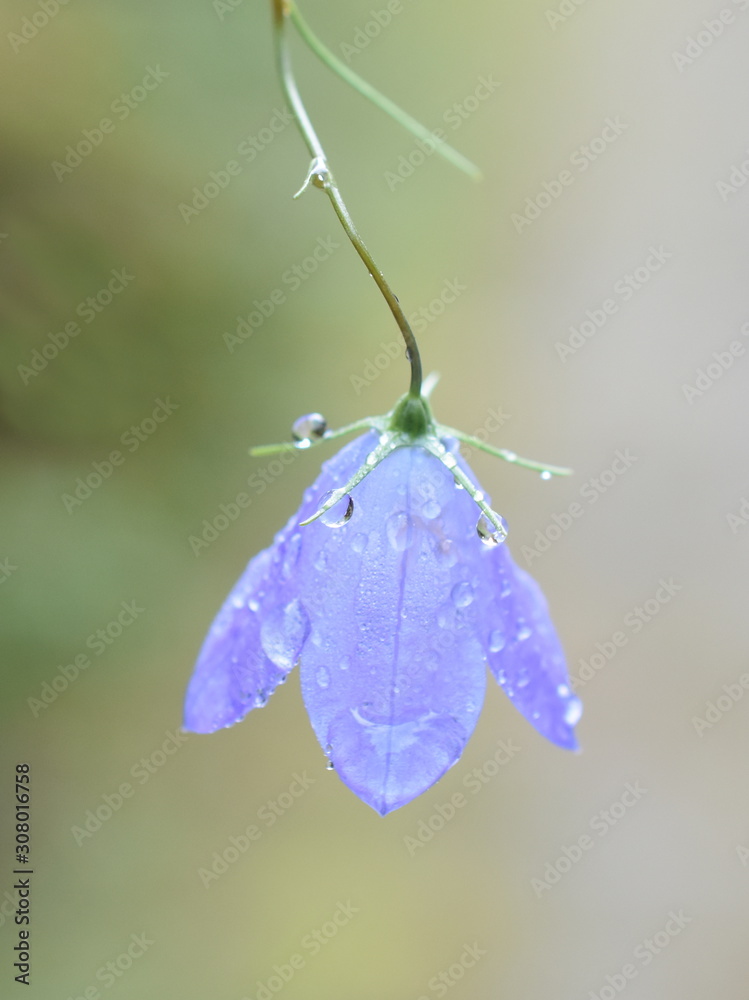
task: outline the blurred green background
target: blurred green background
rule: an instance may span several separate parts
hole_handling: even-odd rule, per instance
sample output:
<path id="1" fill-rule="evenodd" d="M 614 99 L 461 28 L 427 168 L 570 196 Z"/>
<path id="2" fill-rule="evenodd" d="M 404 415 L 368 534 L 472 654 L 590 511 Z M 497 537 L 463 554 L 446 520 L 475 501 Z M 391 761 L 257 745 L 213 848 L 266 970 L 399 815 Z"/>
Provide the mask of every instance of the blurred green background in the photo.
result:
<path id="1" fill-rule="evenodd" d="M 424 797 L 382 820 L 326 770 L 294 679 L 239 727 L 179 742 L 182 695 L 207 626 L 238 574 L 297 506 L 322 454 L 302 455 L 279 476 L 247 448 L 285 437 L 298 414 L 321 409 L 333 427 L 389 408 L 408 383 L 400 357 L 374 378 L 377 357 L 398 331 L 319 192 L 291 201 L 308 167 L 302 140 L 282 119 L 266 3 L 4 2 L 2 13 L 0 164 L 2 635 L 0 905 L 0 995 L 13 994 L 12 783 L 15 762 L 32 764 L 34 884 L 32 921 L 33 997 L 221 998 L 314 997 L 549 997 L 744 998 L 749 828 L 747 804 L 747 620 L 746 321 L 747 193 L 716 188 L 748 154 L 744 104 L 749 14 L 733 3 L 721 28 L 709 3 L 426 3 L 378 4 L 309 2 L 302 8 L 318 32 L 349 64 L 483 167 L 485 181 L 475 185 L 432 155 L 400 183 L 391 179 L 417 143 L 295 46 L 301 87 L 355 221 L 409 312 L 428 310 L 420 343 L 426 367 L 444 373 L 433 401 L 440 420 L 474 432 L 504 413 L 492 443 L 576 468 L 574 479 L 549 483 L 480 455 L 471 462 L 510 525 L 512 552 L 543 584 L 584 700 L 580 756 L 545 745 L 491 684 L 481 722 L 460 763 Z M 264 468 L 269 487 L 196 555 L 193 537 Z M 286 299 L 232 352 L 223 337 L 277 288 Z M 253 823 L 262 834 L 206 887 L 200 873 Z M 474 794 L 469 775 L 491 759 L 501 739 L 522 749 Z M 124 460 L 82 501 L 65 498 L 116 449 Z M 297 288 L 286 275 L 329 238 L 339 244 Z M 231 160 L 236 172 L 203 210 L 184 209 Z M 121 614 L 123 602 L 141 608 L 102 647 L 86 642 Z M 412 839 L 436 827 L 456 792 L 466 803 L 420 848 Z M 91 663 L 65 688 L 61 672 L 83 653 Z M 91 153 L 58 166 L 89 131 Z M 465 287 L 445 310 L 438 301 L 448 281 Z M 482 76 L 500 83 L 485 100 L 472 100 Z M 636 458 L 623 473 L 607 473 L 620 450 Z M 584 513 L 563 531 L 564 513 L 577 501 Z M 306 773 L 311 787 L 296 798 L 288 787 Z M 591 322 L 572 352 L 558 347 Z M 133 791 L 107 818 L 123 782 Z M 307 936 L 324 927 L 317 952 Z"/>

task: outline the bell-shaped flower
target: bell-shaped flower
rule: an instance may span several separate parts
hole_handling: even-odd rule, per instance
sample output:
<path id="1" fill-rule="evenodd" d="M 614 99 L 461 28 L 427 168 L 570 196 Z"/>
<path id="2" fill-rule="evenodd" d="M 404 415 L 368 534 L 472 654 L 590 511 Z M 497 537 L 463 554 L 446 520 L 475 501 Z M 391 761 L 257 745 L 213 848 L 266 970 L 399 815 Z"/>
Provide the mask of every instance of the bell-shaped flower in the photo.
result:
<path id="1" fill-rule="evenodd" d="M 262 706 L 299 661 L 303 698 L 318 740 L 342 781 L 382 815 L 403 805 L 429 788 L 459 759 L 483 706 L 487 666 L 514 705 L 542 735 L 561 747 L 576 748 L 574 726 L 581 714 L 580 702 L 570 690 L 564 657 L 540 590 L 534 580 L 514 563 L 504 542 L 504 524 L 486 502 L 448 429 L 428 423 L 425 434 L 406 433 L 379 417 L 367 422 L 373 429 L 348 444 L 328 462 L 273 545 L 253 558 L 216 618 L 203 645 L 186 697 L 185 729 L 205 734 L 240 721 L 251 709 Z M 501 457 L 522 462 L 509 452 Z"/>

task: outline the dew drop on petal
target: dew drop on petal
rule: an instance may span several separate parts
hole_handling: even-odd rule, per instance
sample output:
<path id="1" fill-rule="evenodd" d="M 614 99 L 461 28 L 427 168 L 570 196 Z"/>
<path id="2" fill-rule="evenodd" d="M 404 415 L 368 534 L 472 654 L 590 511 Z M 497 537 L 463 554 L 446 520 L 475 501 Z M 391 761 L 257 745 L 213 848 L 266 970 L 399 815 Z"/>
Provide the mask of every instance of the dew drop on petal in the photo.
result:
<path id="1" fill-rule="evenodd" d="M 564 712 L 564 720 L 568 725 L 573 726 L 579 721 L 582 715 L 582 703 L 579 698 L 573 695 L 570 698 Z"/>
<path id="2" fill-rule="evenodd" d="M 521 668 L 517 673 L 516 680 L 516 684 L 518 688 L 524 688 L 529 684 L 530 680 L 530 676 L 526 668 Z"/>
<path id="3" fill-rule="evenodd" d="M 282 579 L 286 580 L 290 577 L 298 562 L 301 550 L 302 540 L 301 533 L 297 532 L 290 538 L 285 550 L 281 571 Z"/>
<path id="4" fill-rule="evenodd" d="M 448 538 L 443 538 L 439 544 L 438 556 L 445 566 L 449 568 L 455 565 L 458 560 L 456 549 L 452 540 Z"/>
<path id="5" fill-rule="evenodd" d="M 330 678 L 328 670 L 324 667 L 320 667 L 316 673 L 316 679 L 318 686 L 324 689 L 328 687 L 330 682 Z"/>
<path id="6" fill-rule="evenodd" d="M 433 520 L 438 517 L 439 517 L 442 511 L 438 502 L 433 499 L 428 499 L 421 508 L 421 512 L 424 518 L 428 520 Z"/>
<path id="7" fill-rule="evenodd" d="M 464 608 L 468 606 L 473 602 L 474 596 L 474 591 L 472 585 L 466 582 L 462 582 L 457 584 L 452 588 L 451 595 L 454 605 L 458 608 Z"/>
<path id="8" fill-rule="evenodd" d="M 332 771 L 335 770 L 335 765 L 333 761 L 329 759 L 326 764 L 326 770 Z"/>
<path id="9" fill-rule="evenodd" d="M 309 633 L 310 625 L 309 618 L 303 605 L 298 599 L 294 599 L 282 609 L 277 609 L 263 621 L 260 634 L 261 646 L 267 657 L 277 666 L 286 671 L 291 670 Z"/>
<path id="10" fill-rule="evenodd" d="M 329 527 L 340 527 L 346 524 L 352 516 L 354 511 L 354 502 L 352 497 L 348 494 L 344 494 L 341 498 L 334 503 L 327 511 L 320 516 L 322 523 Z M 337 495 L 339 491 L 329 491 L 322 499 L 321 506 L 328 502 L 331 498 Z"/>
<path id="11" fill-rule="evenodd" d="M 351 547 L 354 552 L 358 554 L 362 553 L 366 547 L 367 543 L 367 537 L 364 533 L 359 533 L 354 536 L 351 542 Z"/>
<path id="12" fill-rule="evenodd" d="M 545 470 L 540 473 L 540 478 L 545 481 L 547 481 L 551 480 L 552 476 L 551 472 L 547 471 L 549 470 Z"/>
<path id="13" fill-rule="evenodd" d="M 257 612 L 260 606 L 258 601 L 252 597 L 248 602 L 248 608 L 253 612 Z"/>
<path id="14" fill-rule="evenodd" d="M 434 651 L 428 651 L 424 657 L 424 666 L 426 670 L 432 673 L 436 671 L 440 665 L 441 660 L 438 654 Z"/>
<path id="15" fill-rule="evenodd" d="M 320 413 L 311 413 L 300 417 L 296 420 L 292 426 L 292 436 L 296 447 L 302 449 L 310 447 L 313 441 L 321 439 L 325 434 L 327 427 L 327 421 Z"/>
<path id="16" fill-rule="evenodd" d="M 389 542 L 393 549 L 397 551 L 404 551 L 412 544 L 413 538 L 413 525 L 410 517 L 404 512 L 400 512 L 390 516 L 387 521 L 386 526 L 386 531 Z"/>
<path id="17" fill-rule="evenodd" d="M 339 666 L 341 670 L 348 670 L 351 664 L 351 657 L 345 654 L 341 659 Z"/>
<path id="18" fill-rule="evenodd" d="M 507 536 L 507 531 L 502 518 L 502 528 L 500 529 L 494 526 L 486 515 L 482 513 L 478 521 L 476 530 L 479 537 L 483 543 L 489 547 L 495 547 L 504 542 Z"/>
<path id="19" fill-rule="evenodd" d="M 492 630 L 489 635 L 488 645 L 491 652 L 499 652 L 504 648 L 506 640 L 502 630 Z"/>
<path id="20" fill-rule="evenodd" d="M 520 642 L 527 640 L 532 634 L 532 629 L 527 626 L 528 625 L 523 624 L 518 627 L 516 634 L 516 640 Z"/>

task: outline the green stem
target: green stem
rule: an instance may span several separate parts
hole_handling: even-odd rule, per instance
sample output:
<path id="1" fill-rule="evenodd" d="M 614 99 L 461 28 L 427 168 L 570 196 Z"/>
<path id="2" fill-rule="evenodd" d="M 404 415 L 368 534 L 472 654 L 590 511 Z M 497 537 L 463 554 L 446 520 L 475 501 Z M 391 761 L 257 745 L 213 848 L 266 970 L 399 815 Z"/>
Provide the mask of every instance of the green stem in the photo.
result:
<path id="1" fill-rule="evenodd" d="M 293 15 L 293 7 L 283 0 L 272 0 L 277 61 L 281 84 L 286 98 L 312 159 L 312 163 L 302 191 L 311 183 L 325 191 L 330 199 L 337 216 L 351 242 L 376 283 L 387 303 L 402 334 L 411 368 L 410 395 L 418 398 L 421 392 L 422 378 L 421 360 L 416 340 L 400 304 L 358 232 L 344 202 L 328 164 L 326 155 L 308 115 L 298 90 L 292 67 L 286 34 L 287 20 Z"/>
<path id="2" fill-rule="evenodd" d="M 572 474 L 572 469 L 565 467 L 561 467 L 524 458 L 509 450 L 497 448 L 471 435 L 450 427 L 439 425 L 438 430 L 440 437 L 446 436 L 453 437 L 469 445 L 512 464 L 535 471 L 555 476 L 568 476 Z"/>
<path id="3" fill-rule="evenodd" d="M 306 43 L 325 65 L 339 76 L 365 98 L 369 100 L 415 136 L 426 143 L 445 159 L 477 182 L 483 177 L 480 170 L 476 165 L 414 118 L 352 70 L 332 53 L 314 33 L 294 3 L 290 0 L 290 18 Z"/>
<path id="4" fill-rule="evenodd" d="M 298 443 L 288 442 L 277 444 L 255 446 L 249 449 L 249 454 L 253 457 L 257 457 L 291 451 L 303 450 L 320 445 L 326 442 L 359 430 L 377 429 L 382 430 L 385 423 L 377 418 L 366 418 L 334 430 L 328 430 L 318 439 L 310 440 L 301 450 Z"/>

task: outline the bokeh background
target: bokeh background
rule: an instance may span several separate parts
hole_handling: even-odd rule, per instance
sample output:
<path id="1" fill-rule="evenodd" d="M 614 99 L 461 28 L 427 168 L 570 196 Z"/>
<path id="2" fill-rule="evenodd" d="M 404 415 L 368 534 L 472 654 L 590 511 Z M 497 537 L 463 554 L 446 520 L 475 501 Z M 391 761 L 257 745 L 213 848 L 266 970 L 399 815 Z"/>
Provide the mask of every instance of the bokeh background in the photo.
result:
<path id="1" fill-rule="evenodd" d="M 0 17 L 0 165 L 2 634 L 0 908 L 0 994 L 13 995 L 12 790 L 14 764 L 29 761 L 33 787 L 33 997 L 216 998 L 388 997 L 659 998 L 745 997 L 749 861 L 746 563 L 749 540 L 746 359 L 747 161 L 748 14 L 740 3 L 673 0 L 394 3 L 363 1 L 305 4 L 306 16 L 337 54 L 483 167 L 484 183 L 474 184 L 432 155 L 399 181 L 416 141 L 295 46 L 301 87 L 357 224 L 410 313 L 427 309 L 421 341 L 426 367 L 444 373 L 433 401 L 439 418 L 522 453 L 575 467 L 574 479 L 549 482 L 478 454 L 472 464 L 510 524 L 512 552 L 543 583 L 585 705 L 579 756 L 546 745 L 490 684 L 482 719 L 460 763 L 426 795 L 383 820 L 329 773 L 303 710 L 296 677 L 241 725 L 210 737 L 179 738 L 182 695 L 207 626 L 239 572 L 294 510 L 323 453 L 302 454 L 285 470 L 247 456 L 250 445 L 284 438 L 295 416 L 320 409 L 333 426 L 388 409 L 406 386 L 406 363 L 383 356 L 397 330 L 319 192 L 291 201 L 308 165 L 301 139 L 285 121 L 271 53 L 268 3 L 5 2 Z M 230 352 L 224 336 L 277 288 L 286 299 Z M 242 490 L 252 505 L 197 552 L 192 542 Z M 81 502 L 64 499 L 116 449 L 125 461 Z M 105 117 L 114 125 L 70 170 L 54 167 Z M 261 834 L 206 885 L 202 876 L 253 823 Z M 185 208 L 230 160 L 239 165 L 224 188 L 194 214 Z M 296 288 L 286 275 L 329 239 L 339 243 Z M 121 614 L 123 602 L 139 609 L 104 648 L 86 643 Z M 114 270 L 131 277 L 93 316 L 84 303 L 108 287 Z M 539 210 L 528 206 L 566 169 L 572 179 Z M 501 739 L 520 749 L 500 768 L 490 763 Z M 54 338 L 77 320 L 81 331 L 52 357 Z M 63 672 L 84 653 L 91 663 L 66 685 Z M 446 308 L 441 296 L 450 281 L 464 287 Z M 151 417 L 160 400 L 172 413 L 159 424 Z M 106 813 L 124 782 L 133 793 Z M 476 793 L 470 777 L 478 767 L 487 780 Z"/>

